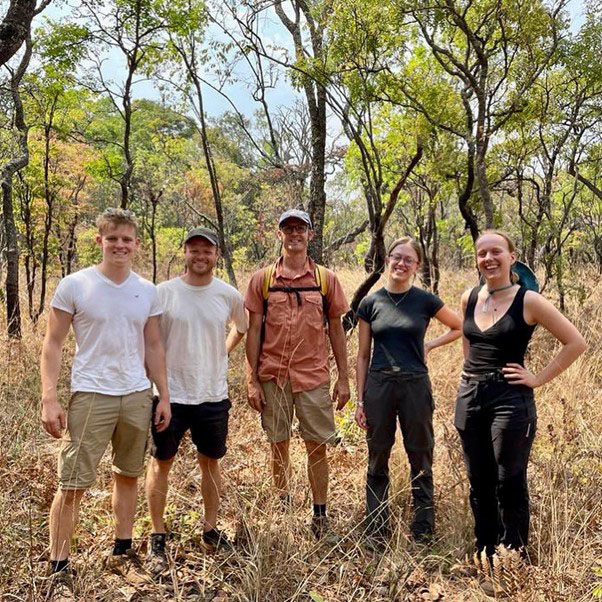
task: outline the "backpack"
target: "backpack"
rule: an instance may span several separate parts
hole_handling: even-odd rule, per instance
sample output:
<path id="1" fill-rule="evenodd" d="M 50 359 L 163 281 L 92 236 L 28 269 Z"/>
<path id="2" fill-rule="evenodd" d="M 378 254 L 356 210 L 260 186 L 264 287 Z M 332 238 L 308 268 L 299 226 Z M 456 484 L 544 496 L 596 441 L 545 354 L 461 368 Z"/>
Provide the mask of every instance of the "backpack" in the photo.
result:
<path id="1" fill-rule="evenodd" d="M 321 293 L 324 325 L 325 329 L 328 324 L 328 302 L 326 297 L 328 290 L 328 283 L 326 275 L 326 268 L 318 264 L 314 264 L 314 277 L 316 284 L 315 286 L 292 287 L 276 286 L 273 285 L 275 271 L 277 264 L 273 264 L 264 268 L 262 283 L 263 309 L 263 314 L 261 334 L 261 340 L 263 341 L 265 333 L 265 325 L 267 316 L 268 304 L 268 300 L 270 292 L 278 291 L 296 295 L 298 305 L 302 305 L 302 298 L 299 292 L 316 291 Z"/>

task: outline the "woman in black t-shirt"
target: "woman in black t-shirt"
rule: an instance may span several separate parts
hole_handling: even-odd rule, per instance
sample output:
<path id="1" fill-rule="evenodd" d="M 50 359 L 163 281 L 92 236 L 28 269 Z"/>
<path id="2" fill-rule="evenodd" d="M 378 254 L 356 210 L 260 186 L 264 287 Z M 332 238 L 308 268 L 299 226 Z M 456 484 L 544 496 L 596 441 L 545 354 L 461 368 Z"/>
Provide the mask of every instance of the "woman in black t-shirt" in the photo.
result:
<path id="1" fill-rule="evenodd" d="M 386 267 L 387 285 L 363 299 L 358 309 L 359 325 L 359 343 L 357 363 L 357 391 L 361 398 L 356 409 L 356 420 L 359 426 L 367 431 L 369 458 L 366 487 L 366 530 L 369 535 L 381 538 L 389 534 L 388 500 L 389 478 L 388 460 L 395 440 L 396 422 L 399 421 L 411 470 L 414 515 L 411 527 L 413 537 L 419 541 L 432 537 L 434 522 L 432 465 L 434 443 L 432 417 L 434 406 L 425 358 L 429 351 L 460 337 L 461 319 L 436 296 L 411 285 L 422 261 L 421 247 L 413 239 L 406 237 L 394 241 L 389 247 Z M 448 327 L 450 331 L 427 343 L 423 340 L 432 316 Z M 375 347 L 370 358 L 372 340 Z"/>
<path id="2" fill-rule="evenodd" d="M 470 487 L 470 500 L 475 520 L 476 550 L 492 556 L 498 544 L 525 551 L 528 539 L 529 521 L 529 503 L 526 474 L 529 456 L 536 429 L 536 415 L 533 389 L 548 382 L 569 366 L 585 349 L 584 339 L 574 326 L 550 303 L 540 295 L 516 284 L 516 275 L 511 272 L 516 256 L 514 244 L 508 235 L 499 231 L 486 231 L 476 240 L 476 261 L 486 284 L 464 293 L 462 298 L 464 347 L 465 359 L 454 421 L 462 442 Z M 562 343 L 562 349 L 536 376 L 524 367 L 524 354 L 536 324 L 540 324 Z"/>

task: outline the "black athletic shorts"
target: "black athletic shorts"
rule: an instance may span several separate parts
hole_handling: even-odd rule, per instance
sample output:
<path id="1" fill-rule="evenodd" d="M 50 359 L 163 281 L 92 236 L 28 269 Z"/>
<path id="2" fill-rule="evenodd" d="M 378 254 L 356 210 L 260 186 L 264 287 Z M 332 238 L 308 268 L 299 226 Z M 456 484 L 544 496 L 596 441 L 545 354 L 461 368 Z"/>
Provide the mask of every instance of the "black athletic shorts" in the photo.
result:
<path id="1" fill-rule="evenodd" d="M 169 460 L 176 455 L 181 441 L 185 433 L 190 430 L 191 438 L 199 453 L 210 458 L 217 459 L 221 458 L 225 455 L 229 413 L 231 406 L 229 399 L 225 399 L 219 402 L 207 402 L 194 405 L 171 403 L 171 410 L 172 414 L 170 423 L 167 429 L 161 433 L 156 432 L 154 422 L 152 426 L 152 438 L 151 455 L 160 460 Z"/>

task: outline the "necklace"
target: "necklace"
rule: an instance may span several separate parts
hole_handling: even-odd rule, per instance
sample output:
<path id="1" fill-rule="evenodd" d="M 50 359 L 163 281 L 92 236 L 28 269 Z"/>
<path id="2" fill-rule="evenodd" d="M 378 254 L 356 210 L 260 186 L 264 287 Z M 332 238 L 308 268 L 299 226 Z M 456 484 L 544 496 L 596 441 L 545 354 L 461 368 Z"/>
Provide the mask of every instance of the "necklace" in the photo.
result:
<path id="1" fill-rule="evenodd" d="M 403 301 L 410 291 L 412 287 L 410 285 L 410 288 L 402 294 L 404 295 L 397 301 L 395 301 L 388 290 L 385 288 L 387 295 L 391 301 L 395 306 L 396 308 Z"/>
<path id="2" fill-rule="evenodd" d="M 509 283 L 511 284 L 505 286 L 493 289 L 487 289 L 488 296 L 485 300 L 482 306 L 481 312 L 486 313 L 489 308 L 489 303 L 494 293 L 509 289 L 514 286 L 514 283 Z M 498 310 L 494 307 L 494 311 Z"/>

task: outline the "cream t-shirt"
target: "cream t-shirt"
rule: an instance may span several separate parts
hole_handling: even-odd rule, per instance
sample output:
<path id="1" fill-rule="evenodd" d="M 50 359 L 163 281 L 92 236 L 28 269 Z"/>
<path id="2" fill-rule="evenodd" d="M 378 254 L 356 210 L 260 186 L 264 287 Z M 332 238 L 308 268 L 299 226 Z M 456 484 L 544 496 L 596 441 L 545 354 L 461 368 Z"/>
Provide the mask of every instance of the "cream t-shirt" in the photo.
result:
<path id="1" fill-rule="evenodd" d="M 226 341 L 229 322 L 233 322 L 239 333 L 246 333 L 247 323 L 241 294 L 233 287 L 215 276 L 208 286 L 190 286 L 179 277 L 157 285 L 157 289 L 163 312 L 161 319 L 161 331 L 166 353 L 168 384 L 171 402 L 192 405 L 223 400 L 228 397 L 227 377 L 228 363 Z"/>
<path id="2" fill-rule="evenodd" d="M 71 391 L 103 393 L 109 395 L 124 395 L 149 388 L 150 382 L 146 375 L 144 360 L 145 355 L 144 328 L 148 318 L 162 313 L 156 287 L 133 271 L 122 284 L 117 284 L 104 276 L 95 265 L 69 275 L 61 280 L 50 305 L 73 315 L 72 322 L 76 343 L 76 350 L 72 368 Z"/>

